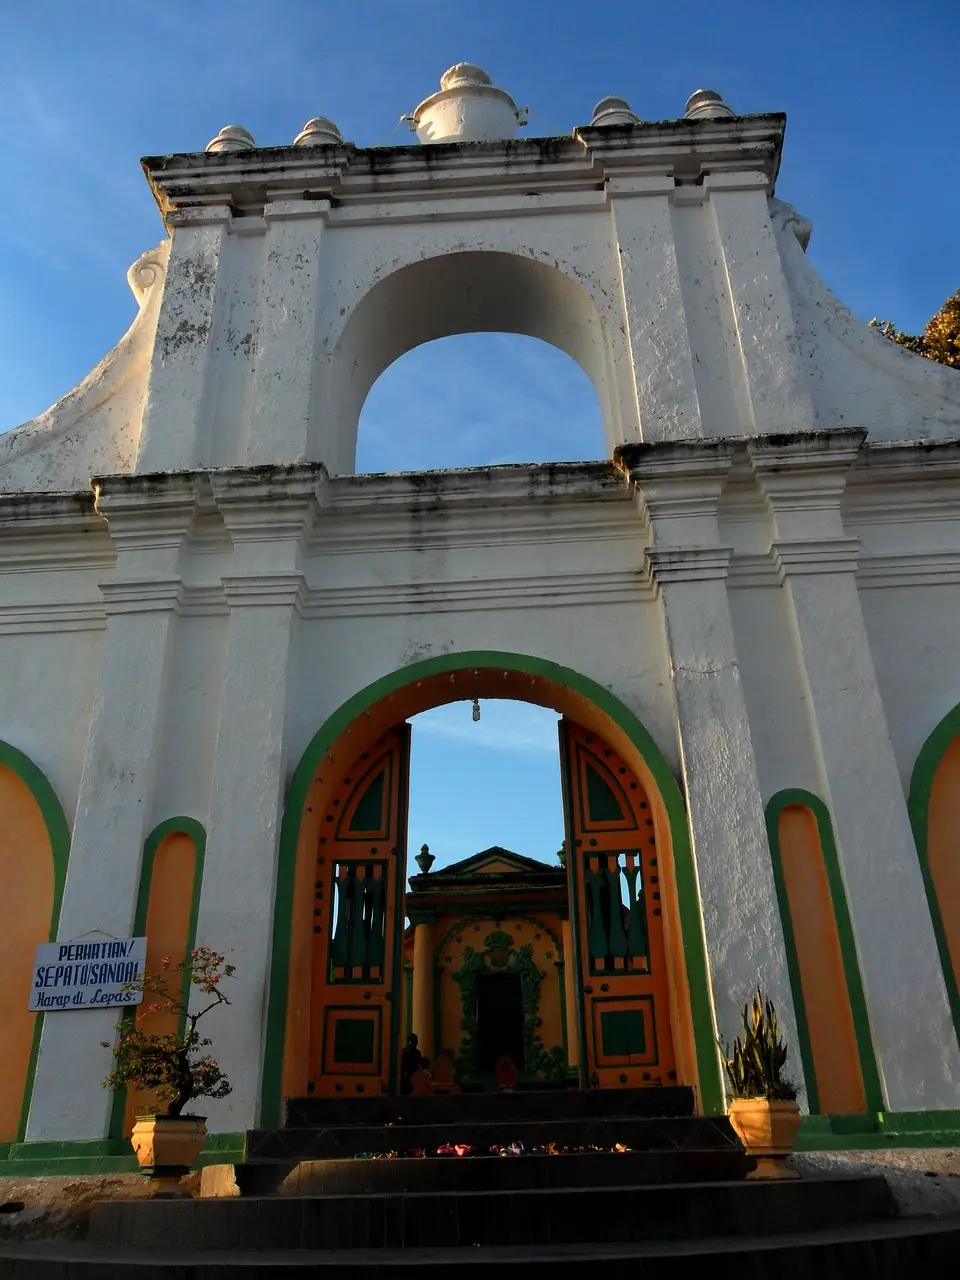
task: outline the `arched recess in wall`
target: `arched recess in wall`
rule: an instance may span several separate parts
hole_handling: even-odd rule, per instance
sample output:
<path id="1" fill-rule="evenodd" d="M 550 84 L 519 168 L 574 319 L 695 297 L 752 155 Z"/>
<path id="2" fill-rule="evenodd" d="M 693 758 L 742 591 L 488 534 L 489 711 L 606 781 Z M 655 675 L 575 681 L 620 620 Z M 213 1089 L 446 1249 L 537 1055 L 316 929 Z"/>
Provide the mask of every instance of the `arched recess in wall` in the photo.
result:
<path id="1" fill-rule="evenodd" d="M 440 339 L 414 348 L 391 365 L 376 381 L 363 406 L 359 424 L 355 467 L 358 473 L 370 473 L 599 460 L 607 457 L 602 416 L 595 389 L 578 364 L 558 349 L 536 338 L 506 333 L 474 333 Z"/>
<path id="2" fill-rule="evenodd" d="M 134 936 L 147 936 L 147 972 L 159 970 L 162 957 L 170 956 L 176 964 L 194 947 L 206 838 L 205 830 L 197 820 L 187 817 L 174 817 L 164 821 L 154 828 L 145 840 L 134 924 Z M 111 1137 L 129 1136 L 136 1118 L 136 1109 L 154 1103 L 153 1094 L 129 1089 L 125 1094 L 116 1094 L 111 1121 Z M 144 1030 L 152 1034 L 173 1034 L 179 1029 L 177 1015 L 161 1009 L 151 1014 L 145 1011 L 145 1004 L 130 1013 Z"/>
<path id="3" fill-rule="evenodd" d="M 320 419 L 334 421 L 334 435 L 327 453 L 329 469 L 340 474 L 350 474 L 355 468 L 357 430 L 362 406 L 379 375 L 405 353 L 432 340 L 468 333 L 513 333 L 541 339 L 569 355 L 591 379 L 600 402 L 609 456 L 621 441 L 617 396 L 613 392 L 609 349 L 598 310 L 587 289 L 555 266 L 515 254 L 489 251 L 448 254 L 407 265 L 381 280 L 363 297 L 349 317 L 330 357 L 330 402 L 318 407 Z"/>
<path id="4" fill-rule="evenodd" d="M 0 1145 L 23 1139 L 43 1016 L 26 1011 L 36 945 L 55 939 L 69 852 L 70 831 L 61 806 L 47 778 L 27 756 L 7 743 L 0 742 L 0 884 L 4 885 L 0 907 L 0 963 L 4 977 L 0 985 Z"/>
<path id="5" fill-rule="evenodd" d="M 800 1055 L 811 1113 L 839 1115 L 863 1114 L 883 1110 L 883 1099 L 851 921 L 829 813 L 822 800 L 803 789 L 788 789 L 775 794 L 766 807 L 766 820 L 797 1020 Z"/>
<path id="6" fill-rule="evenodd" d="M 697 1083 L 701 1110 L 709 1114 L 724 1109 L 698 887 L 683 797 L 668 763 L 641 721 L 611 691 L 573 670 L 531 655 L 492 651 L 449 653 L 398 669 L 356 693 L 328 718 L 304 751 L 287 791 L 280 843 L 260 1116 L 262 1126 L 278 1124 L 282 1097 L 303 1094 L 309 1060 L 313 902 L 317 841 L 329 784 L 318 779 L 319 766 L 344 754 L 352 759 L 359 744 L 431 706 L 461 700 L 480 683 L 478 697 L 509 697 L 551 707 L 601 737 L 637 774 L 651 798 L 654 834 L 665 854 L 662 871 L 671 937 L 667 943 L 683 969 L 671 975 L 671 988 L 680 1012 L 673 1034 L 682 1081 Z"/>
<path id="7" fill-rule="evenodd" d="M 959 704 L 943 718 L 927 739 L 918 756 L 911 779 L 908 807 L 955 1028 L 960 1041 L 960 833 L 960 708 Z"/>

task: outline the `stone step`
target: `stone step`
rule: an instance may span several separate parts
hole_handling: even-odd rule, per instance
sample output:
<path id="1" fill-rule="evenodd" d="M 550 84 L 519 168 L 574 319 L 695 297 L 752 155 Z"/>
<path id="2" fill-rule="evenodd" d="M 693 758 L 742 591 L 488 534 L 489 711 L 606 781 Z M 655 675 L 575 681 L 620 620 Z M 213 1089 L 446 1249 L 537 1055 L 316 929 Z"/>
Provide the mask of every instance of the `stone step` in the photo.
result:
<path id="1" fill-rule="evenodd" d="M 421 1124 L 508 1119 L 588 1118 L 621 1115 L 655 1118 L 672 1116 L 691 1117 L 695 1114 L 694 1091 L 685 1085 L 634 1089 L 523 1091 L 513 1093 L 439 1094 L 427 1096 L 393 1097 L 387 1095 L 289 1098 L 284 1100 L 282 1127 L 287 1128 L 328 1128 L 338 1125 L 370 1127 L 387 1123 Z"/>
<path id="2" fill-rule="evenodd" d="M 555 1187 L 595 1187 L 740 1180 L 756 1166 L 741 1148 L 729 1148 L 694 1150 L 582 1154 L 496 1158 L 354 1159 L 253 1163 L 236 1166 L 236 1180 L 243 1195 L 382 1194 L 441 1190 L 464 1191 L 543 1189 Z"/>
<path id="3" fill-rule="evenodd" d="M 503 1280 L 504 1268 L 517 1268 L 525 1280 L 581 1280 L 586 1268 L 601 1280 L 675 1280 L 738 1280 L 774 1276 L 779 1280 L 849 1280 L 852 1274 L 873 1280 L 901 1280 L 909 1274 L 952 1275 L 960 1252 L 960 1219 L 931 1221 L 896 1220 L 775 1237 L 763 1234 L 761 1220 L 751 1222 L 748 1236 L 621 1243 L 466 1249 L 379 1250 L 195 1251 L 178 1244 L 162 1251 L 122 1250 L 81 1242 L 38 1242 L 0 1248 L 0 1280 L 172 1280 L 280 1280 L 294 1273 L 318 1275 L 334 1269 L 353 1280 L 383 1280 L 390 1274 L 450 1276 L 465 1267 L 468 1280 Z"/>
<path id="4" fill-rule="evenodd" d="M 493 1146 L 520 1141 L 527 1152 L 552 1142 L 569 1146 L 596 1146 L 609 1149 L 619 1142 L 636 1151 L 735 1148 L 739 1145 L 726 1117 L 703 1117 L 650 1119 L 628 1115 L 592 1118 L 554 1118 L 547 1120 L 500 1119 L 481 1122 L 460 1120 L 444 1124 L 355 1126 L 338 1125 L 325 1129 L 248 1130 L 246 1137 L 245 1162 L 252 1163 L 267 1161 L 297 1162 L 307 1160 L 344 1159 L 365 1153 L 406 1152 L 417 1148 L 429 1153 L 445 1143 L 464 1143 L 486 1152 Z"/>
<path id="5" fill-rule="evenodd" d="M 176 1246 L 197 1249 L 419 1249 L 433 1247 L 469 1249 L 513 1245 L 551 1245 L 717 1237 L 748 1232 L 760 1224 L 768 1235 L 880 1221 L 892 1212 L 890 1194 L 881 1176 L 852 1179 L 749 1182 L 601 1188 L 557 1188 L 541 1190 L 451 1191 L 418 1194 L 324 1196 L 183 1201 L 157 1199 L 94 1204 L 90 1210 L 89 1243 L 116 1246 L 135 1241 L 139 1249 L 160 1251 Z"/>

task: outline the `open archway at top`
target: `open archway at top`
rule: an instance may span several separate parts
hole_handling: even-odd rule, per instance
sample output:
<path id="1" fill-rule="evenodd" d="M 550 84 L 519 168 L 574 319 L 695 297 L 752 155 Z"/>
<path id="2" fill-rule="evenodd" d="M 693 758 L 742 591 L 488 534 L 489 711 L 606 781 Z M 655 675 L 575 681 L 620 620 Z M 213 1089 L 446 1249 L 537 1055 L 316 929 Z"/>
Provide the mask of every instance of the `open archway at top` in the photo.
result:
<path id="1" fill-rule="evenodd" d="M 602 409 L 590 379 L 568 355 L 540 339 L 519 334 L 495 332 L 464 334 L 432 341 L 403 355 L 380 376 L 363 406 L 358 432 L 356 471 L 360 473 L 434 469 L 561 461 L 583 461 L 605 457 Z"/>
<path id="2" fill-rule="evenodd" d="M 405 470 L 476 465 L 496 460 L 586 460 L 611 454 L 623 437 L 608 334 L 592 293 L 561 267 L 508 251 L 463 251 L 422 259 L 397 269 L 368 288 L 344 320 L 339 335 L 324 346 L 331 373 L 322 383 L 329 400 L 317 408 L 318 420 L 336 424 L 328 443 L 328 467 L 334 475 L 372 469 Z M 602 442 L 588 422 L 561 435 L 561 420 L 577 421 L 577 401 L 585 407 L 579 416 L 602 420 Z M 361 464 L 357 466 L 357 431 L 363 408 L 370 449 L 363 443 Z M 372 390 L 383 374 L 386 393 L 393 388 L 396 402 L 385 404 Z M 422 372 L 439 357 L 432 381 Z"/>

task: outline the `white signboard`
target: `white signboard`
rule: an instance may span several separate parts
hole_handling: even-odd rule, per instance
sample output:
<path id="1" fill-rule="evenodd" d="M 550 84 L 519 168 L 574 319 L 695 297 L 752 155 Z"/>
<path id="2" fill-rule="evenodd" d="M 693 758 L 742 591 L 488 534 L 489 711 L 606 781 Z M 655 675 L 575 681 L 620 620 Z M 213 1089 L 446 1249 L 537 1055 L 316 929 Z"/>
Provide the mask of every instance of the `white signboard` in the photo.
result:
<path id="1" fill-rule="evenodd" d="M 124 984 L 139 979 L 145 969 L 147 938 L 70 941 L 42 944 L 37 947 L 29 1006 L 30 1011 L 52 1011 L 101 1007 L 139 1005 L 143 999 L 143 990 L 123 990 Z"/>

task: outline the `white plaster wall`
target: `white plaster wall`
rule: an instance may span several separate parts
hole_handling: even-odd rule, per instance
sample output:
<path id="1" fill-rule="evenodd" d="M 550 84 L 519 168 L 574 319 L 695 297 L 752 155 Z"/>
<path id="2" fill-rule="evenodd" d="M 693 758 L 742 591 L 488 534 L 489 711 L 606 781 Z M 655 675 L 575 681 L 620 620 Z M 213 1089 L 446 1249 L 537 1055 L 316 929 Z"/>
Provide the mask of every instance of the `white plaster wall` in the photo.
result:
<path id="1" fill-rule="evenodd" d="M 385 218 L 360 227 L 331 220 L 322 248 L 320 295 L 323 300 L 316 339 L 315 414 L 307 456 L 324 460 L 333 473 L 353 471 L 357 422 L 367 392 L 384 368 L 415 345 L 456 332 L 499 329 L 530 334 L 560 347 L 580 363 L 599 391 L 609 452 L 623 441 L 640 438 L 624 331 L 616 258 L 603 205 L 592 210 L 544 217 L 480 218 L 466 216 L 454 222 L 407 223 Z M 421 270 L 408 272 L 400 288 L 378 296 L 369 292 L 400 270 L 425 263 Z M 482 252 L 512 255 L 517 261 L 468 262 L 449 256 Z M 608 361 L 613 373 L 612 387 L 607 376 Z M 349 325 L 356 312 L 361 322 Z"/>
<path id="2" fill-rule="evenodd" d="M 859 319 L 833 294 L 808 261 L 797 238 L 797 224 L 803 222 L 791 207 L 774 202 L 774 218 L 780 255 L 789 290 L 804 376 L 815 410 L 818 428 L 864 427 L 874 442 L 948 438 L 960 435 L 960 377 L 957 372 L 898 347 Z"/>
<path id="3" fill-rule="evenodd" d="M 926 739 L 947 712 L 960 703 L 960 663 L 958 659 L 958 638 L 960 634 L 960 580 L 953 583 L 861 589 L 861 603 L 899 773 L 907 793 L 914 766 Z"/>
<path id="4" fill-rule="evenodd" d="M 751 416 L 726 273 L 723 268 L 723 253 L 712 209 L 702 198 L 694 202 L 689 201 L 690 192 L 702 193 L 702 188 L 681 188 L 677 194 L 684 199 L 673 206 L 673 227 L 686 322 L 688 329 L 704 436 L 732 436 L 749 432 Z"/>
<path id="5" fill-rule="evenodd" d="M 219 716 L 228 618 L 221 614 L 210 616 L 187 616 L 179 619 L 174 636 L 168 683 L 168 697 L 163 708 L 162 721 L 157 727 L 158 751 L 156 782 L 151 804 L 150 828 L 172 816 L 190 816 L 208 826 L 211 784 Z"/>
<path id="6" fill-rule="evenodd" d="M 170 241 L 165 241 L 133 263 L 127 277 L 140 311 L 121 341 L 78 386 L 33 420 L 0 436 L 0 492 L 65 492 L 87 489 L 91 475 L 132 471 L 135 464 L 148 370 L 157 325 Z"/>
<path id="7" fill-rule="evenodd" d="M 69 825 L 75 813 L 93 701 L 95 697 L 103 631 L 97 627 L 82 630 L 10 632 L 0 635 L 0 738 L 26 754 L 45 774 L 61 802 Z M 9 575 L 0 576 L 0 597 L 8 585 Z"/>
<path id="8" fill-rule="evenodd" d="M 747 705 L 763 804 L 781 789 L 803 787 L 822 797 L 823 785 L 809 719 L 809 710 L 799 674 L 794 634 L 783 589 L 775 584 L 757 587 L 733 587 L 729 595 L 745 700 Z"/>
<path id="9" fill-rule="evenodd" d="M 261 230 L 250 234 L 236 231 L 226 237 L 220 261 L 217 298 L 211 342 L 212 390 L 209 399 L 208 422 L 199 453 L 204 465 L 215 467 L 234 466 L 243 463 L 244 426 L 248 421 L 258 345 L 259 309 L 262 295 L 268 293 L 269 283 L 263 277 L 266 241 Z M 275 411 L 279 414 L 285 413 L 284 386 L 281 382 L 277 387 Z M 272 310 L 284 310 L 284 298 L 271 295 Z"/>

